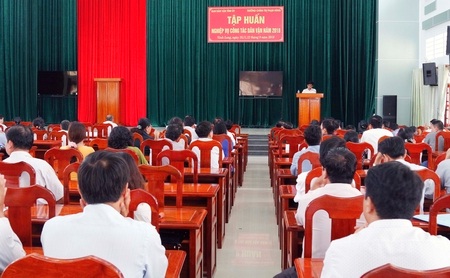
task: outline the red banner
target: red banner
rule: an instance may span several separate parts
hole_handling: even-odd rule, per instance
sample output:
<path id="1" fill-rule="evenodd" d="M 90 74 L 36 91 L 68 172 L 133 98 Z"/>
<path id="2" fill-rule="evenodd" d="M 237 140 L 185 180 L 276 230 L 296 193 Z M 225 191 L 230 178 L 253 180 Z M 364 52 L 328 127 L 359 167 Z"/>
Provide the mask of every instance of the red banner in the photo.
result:
<path id="1" fill-rule="evenodd" d="M 263 7 L 208 7 L 208 43 L 234 42 L 284 42 L 284 6 L 265 6 Z"/>

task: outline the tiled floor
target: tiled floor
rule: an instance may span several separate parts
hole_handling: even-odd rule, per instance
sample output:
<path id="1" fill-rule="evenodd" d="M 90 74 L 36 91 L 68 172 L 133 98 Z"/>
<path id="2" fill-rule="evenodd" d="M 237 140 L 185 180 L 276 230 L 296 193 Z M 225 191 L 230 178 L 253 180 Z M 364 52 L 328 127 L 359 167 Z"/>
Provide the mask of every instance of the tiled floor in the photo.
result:
<path id="1" fill-rule="evenodd" d="M 233 208 L 229 222 L 226 226 L 226 234 L 223 248 L 218 250 L 217 267 L 215 278 L 236 277 L 271 277 L 280 272 L 280 259 L 281 253 L 279 248 L 274 206 L 267 162 L 267 157 L 253 156 L 249 156 L 247 170 L 244 177 L 244 185 L 238 189 L 235 204 Z"/>

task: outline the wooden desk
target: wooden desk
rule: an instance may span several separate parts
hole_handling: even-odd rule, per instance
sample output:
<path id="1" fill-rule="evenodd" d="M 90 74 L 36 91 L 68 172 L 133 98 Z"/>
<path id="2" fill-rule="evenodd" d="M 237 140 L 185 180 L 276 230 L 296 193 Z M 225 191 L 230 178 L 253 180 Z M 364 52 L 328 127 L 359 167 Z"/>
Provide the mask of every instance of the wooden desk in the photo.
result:
<path id="1" fill-rule="evenodd" d="M 217 236 L 218 248 L 221 249 L 223 241 L 225 234 L 225 203 L 227 202 L 226 197 L 226 183 L 225 183 L 228 172 L 226 168 L 213 169 L 207 168 L 200 168 L 198 174 L 198 183 L 215 183 L 220 185 L 218 194 L 217 207 Z M 192 182 L 192 169 L 188 168 L 185 168 L 185 182 Z"/>
<path id="2" fill-rule="evenodd" d="M 202 184 L 199 183 L 195 184 L 183 184 L 183 207 L 188 206 L 201 207 L 206 209 L 207 213 L 204 224 L 204 250 L 205 250 L 203 258 L 204 270 L 206 277 L 213 277 L 217 264 L 217 196 L 220 186 L 217 184 Z M 176 191 L 177 183 L 166 183 L 164 189 L 165 204 L 171 205 L 175 204 Z"/>
<path id="3" fill-rule="evenodd" d="M 298 277 L 307 278 L 320 278 L 323 267 L 323 259 L 319 258 L 297 258 L 294 262 Z"/>
<path id="4" fill-rule="evenodd" d="M 301 257 L 303 244 L 304 230 L 303 226 L 297 224 L 295 216 L 296 210 L 287 210 L 284 211 L 282 224 L 283 228 L 282 241 L 281 265 L 282 269 L 284 269 L 292 266 L 295 258 Z"/>
<path id="5" fill-rule="evenodd" d="M 222 167 L 227 169 L 228 171 L 227 177 L 226 180 L 226 196 L 225 201 L 226 199 L 225 206 L 225 223 L 229 223 L 229 217 L 231 213 L 231 209 L 233 201 L 235 189 L 236 187 L 236 171 L 240 170 L 236 167 L 236 161 L 234 157 L 225 157 L 222 162 Z M 235 153 L 237 152 L 233 151 L 232 155 L 237 154 Z M 233 170 L 234 168 L 234 172 L 233 174 Z"/>
<path id="6" fill-rule="evenodd" d="M 296 190 L 295 185 L 280 185 L 279 187 L 278 206 L 275 208 L 277 209 L 276 214 L 279 231 L 280 243 L 280 248 L 282 247 L 283 237 L 283 225 L 280 223 L 283 221 L 283 217 L 284 211 L 285 211 L 289 209 L 296 210 L 298 206 L 293 200 L 296 194 Z"/>
<path id="7" fill-rule="evenodd" d="M 36 146 L 37 148 L 35 152 L 36 158 L 44 159 L 44 155 L 47 150 L 54 147 L 61 147 L 62 141 L 58 140 L 34 140 L 33 142 L 33 146 Z"/>
<path id="8" fill-rule="evenodd" d="M 181 250 L 166 250 L 165 254 L 168 260 L 168 265 L 165 277 L 168 278 L 175 278 L 180 277 L 181 271 L 183 267 L 186 256 L 186 252 L 185 252 Z M 45 255 L 43 253 L 43 249 L 40 247 L 24 247 L 24 249 L 27 255 L 31 254 L 32 253 L 36 253 L 41 255 Z"/>
<path id="9" fill-rule="evenodd" d="M 290 167 L 292 163 L 292 158 L 286 157 L 278 157 L 280 158 L 275 158 L 273 164 L 273 170 L 271 182 L 272 189 L 274 193 L 275 194 L 277 183 L 277 173 L 279 169 L 290 169 Z"/>
<path id="10" fill-rule="evenodd" d="M 290 169 L 278 169 L 276 174 L 277 178 L 276 186 L 273 189 L 273 194 L 275 206 L 276 210 L 275 211 L 276 216 L 278 216 L 279 206 L 280 205 L 279 201 L 279 186 L 282 185 L 295 185 L 296 183 L 297 176 L 292 175 L 290 171 Z M 277 224 L 279 224 L 279 217 L 277 217 Z"/>
<path id="11" fill-rule="evenodd" d="M 183 273 L 186 273 L 188 277 L 203 277 L 203 223 L 207 214 L 206 210 L 194 208 L 185 208 L 165 207 L 161 212 L 164 216 L 160 222 L 160 230 L 184 230 L 188 232 L 188 237 L 186 249 L 188 257 L 189 264 L 185 264 L 183 268 Z M 37 224 L 41 226 L 47 221 L 46 214 L 49 208 L 45 205 L 40 205 L 32 209 L 33 225 Z M 82 211 L 81 206 L 73 205 L 57 205 L 56 215 L 65 215 L 77 213 Z"/>

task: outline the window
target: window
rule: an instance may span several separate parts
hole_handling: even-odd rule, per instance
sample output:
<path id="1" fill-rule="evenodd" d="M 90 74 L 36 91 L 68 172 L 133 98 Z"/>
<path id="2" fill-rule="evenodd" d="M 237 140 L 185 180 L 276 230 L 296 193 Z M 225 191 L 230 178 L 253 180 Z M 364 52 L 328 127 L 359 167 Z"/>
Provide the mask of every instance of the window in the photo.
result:
<path id="1" fill-rule="evenodd" d="M 436 36 L 430 38 L 426 40 L 426 60 L 430 61 L 440 57 L 442 57 L 446 55 L 446 33 L 443 33 Z"/>

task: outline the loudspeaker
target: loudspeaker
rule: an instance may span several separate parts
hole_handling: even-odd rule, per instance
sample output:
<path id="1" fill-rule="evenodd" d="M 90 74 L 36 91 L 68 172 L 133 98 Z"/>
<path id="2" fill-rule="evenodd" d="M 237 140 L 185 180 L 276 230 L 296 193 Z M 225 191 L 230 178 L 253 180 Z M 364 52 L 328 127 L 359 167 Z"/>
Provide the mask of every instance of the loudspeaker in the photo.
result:
<path id="1" fill-rule="evenodd" d="M 395 95 L 384 95 L 383 98 L 383 120 L 386 120 L 392 123 L 397 123 L 397 96 Z"/>
<path id="2" fill-rule="evenodd" d="M 446 55 L 450 55 L 450 26 L 447 26 L 447 38 L 446 51 Z"/>
<path id="3" fill-rule="evenodd" d="M 436 69 L 436 64 L 434 63 L 423 63 L 423 79 L 424 85 L 436 86 L 438 85 L 438 81 Z"/>

